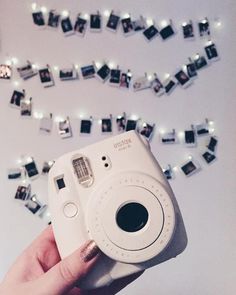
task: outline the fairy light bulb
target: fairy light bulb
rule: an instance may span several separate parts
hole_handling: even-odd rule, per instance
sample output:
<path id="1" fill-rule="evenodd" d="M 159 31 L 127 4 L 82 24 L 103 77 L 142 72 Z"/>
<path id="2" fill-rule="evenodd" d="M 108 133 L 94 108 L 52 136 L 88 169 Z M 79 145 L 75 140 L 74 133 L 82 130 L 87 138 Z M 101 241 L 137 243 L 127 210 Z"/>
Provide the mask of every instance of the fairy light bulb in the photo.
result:
<path id="1" fill-rule="evenodd" d="M 146 21 L 146 22 L 148 26 L 152 26 L 154 23 L 154 21 L 150 18 L 149 17 Z"/>
<path id="2" fill-rule="evenodd" d="M 36 11 L 37 7 L 37 4 L 35 2 L 31 4 L 32 11 Z"/>
<path id="3" fill-rule="evenodd" d="M 67 10 L 63 10 L 62 13 L 61 13 L 64 18 L 68 17 L 69 15 L 69 11 Z"/>
<path id="4" fill-rule="evenodd" d="M 109 10 L 105 10 L 103 14 L 104 14 L 104 16 L 108 17 L 110 14 Z"/>
<path id="5" fill-rule="evenodd" d="M 47 7 L 43 6 L 42 5 L 41 10 L 44 14 L 47 13 L 48 9 L 47 11 Z"/>

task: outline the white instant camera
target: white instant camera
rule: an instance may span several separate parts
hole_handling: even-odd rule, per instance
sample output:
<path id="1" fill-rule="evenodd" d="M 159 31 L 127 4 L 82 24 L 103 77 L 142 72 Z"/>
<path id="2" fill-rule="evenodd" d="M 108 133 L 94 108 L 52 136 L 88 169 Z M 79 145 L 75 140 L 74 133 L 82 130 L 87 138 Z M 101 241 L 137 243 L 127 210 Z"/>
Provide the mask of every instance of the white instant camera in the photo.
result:
<path id="1" fill-rule="evenodd" d="M 129 131 L 65 155 L 59 158 L 49 172 L 49 202 L 54 232 L 59 251 L 62 258 L 69 255 L 89 239 L 93 239 L 101 250 L 105 254 L 83 283 L 81 288 L 88 289 L 98 288 L 108 284 L 117 279 L 156 265 L 180 254 L 185 248 L 187 244 L 186 232 L 178 205 L 170 186 L 152 153 L 146 140 L 134 131 Z"/>

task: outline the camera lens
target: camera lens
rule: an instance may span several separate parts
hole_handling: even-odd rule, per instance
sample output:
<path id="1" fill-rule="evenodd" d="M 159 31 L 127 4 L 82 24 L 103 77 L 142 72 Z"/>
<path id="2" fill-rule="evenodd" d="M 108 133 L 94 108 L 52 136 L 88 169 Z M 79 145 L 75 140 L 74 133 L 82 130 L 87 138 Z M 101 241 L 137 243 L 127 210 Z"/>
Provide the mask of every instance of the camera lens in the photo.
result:
<path id="1" fill-rule="evenodd" d="M 127 232 L 136 232 L 142 229 L 146 224 L 148 220 L 148 212 L 146 208 L 142 205 L 138 203 L 134 202 L 126 204 L 124 206 L 120 208 L 116 216 L 116 221 L 119 227 L 123 230 Z"/>

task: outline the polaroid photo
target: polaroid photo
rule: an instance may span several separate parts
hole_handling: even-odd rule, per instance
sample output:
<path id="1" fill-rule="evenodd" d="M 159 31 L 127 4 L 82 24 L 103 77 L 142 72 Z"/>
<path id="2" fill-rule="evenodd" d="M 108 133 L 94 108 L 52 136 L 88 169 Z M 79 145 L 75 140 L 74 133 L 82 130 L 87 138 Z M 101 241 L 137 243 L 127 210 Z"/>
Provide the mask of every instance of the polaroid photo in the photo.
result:
<path id="1" fill-rule="evenodd" d="M 197 142 L 196 141 L 196 136 L 195 131 L 192 125 L 192 129 L 188 130 L 185 130 L 184 134 L 185 144 L 186 146 L 191 147 L 196 147 Z"/>
<path id="2" fill-rule="evenodd" d="M 43 175 L 47 175 L 52 167 L 54 165 L 55 161 L 45 161 L 43 164 L 42 170 L 41 173 Z"/>
<path id="3" fill-rule="evenodd" d="M 202 19 L 201 22 L 200 20 L 198 24 L 199 32 L 200 37 L 205 37 L 210 35 L 210 26 L 209 22 L 207 18 Z"/>
<path id="4" fill-rule="evenodd" d="M 111 69 L 110 73 L 109 84 L 109 85 L 117 87 L 119 87 L 120 83 L 121 75 L 121 70 L 117 68 L 118 69 Z"/>
<path id="5" fill-rule="evenodd" d="M 54 86 L 54 81 L 52 73 L 49 66 L 48 64 L 46 68 L 43 68 L 39 70 L 39 74 L 40 80 L 44 87 L 45 88 L 49 87 Z"/>
<path id="6" fill-rule="evenodd" d="M 190 86 L 192 83 L 192 81 L 186 73 L 181 69 L 177 71 L 175 75 L 175 77 L 179 84 L 182 88 L 186 88 Z"/>
<path id="7" fill-rule="evenodd" d="M 22 91 L 14 90 L 10 100 L 10 105 L 17 108 L 20 108 L 21 104 L 21 102 L 25 97 L 25 90 L 23 89 Z"/>
<path id="8" fill-rule="evenodd" d="M 51 112 L 50 115 L 46 117 L 44 115 L 44 117 L 40 119 L 40 125 L 39 129 L 40 131 L 41 132 L 45 134 L 50 134 L 52 130 L 53 125 L 52 114 Z"/>
<path id="9" fill-rule="evenodd" d="M 132 74 L 130 70 L 126 71 L 128 72 L 122 72 L 121 74 L 119 87 L 123 89 L 129 89 L 132 77 Z"/>
<path id="10" fill-rule="evenodd" d="M 99 10 L 96 14 L 91 14 L 90 17 L 90 31 L 93 32 L 101 32 L 102 28 L 102 17 L 100 13 L 99 14 Z"/>
<path id="11" fill-rule="evenodd" d="M 145 20 L 143 16 L 139 16 L 141 17 L 137 19 L 132 22 L 132 24 L 134 32 L 142 31 L 146 29 L 146 25 Z"/>
<path id="12" fill-rule="evenodd" d="M 187 64 L 183 66 L 184 71 L 186 72 L 189 78 L 193 79 L 197 78 L 198 75 L 197 70 L 197 69 L 194 62 L 190 59 L 189 58 L 189 63 L 187 63 Z"/>
<path id="13" fill-rule="evenodd" d="M 91 116 L 90 119 L 82 119 L 80 123 L 80 134 L 91 134 L 91 132 L 92 124 L 93 120 Z"/>
<path id="14" fill-rule="evenodd" d="M 24 166 L 27 176 L 31 179 L 35 179 L 39 174 L 36 164 L 33 158 L 30 158 L 29 162 L 28 160 L 27 162 Z"/>
<path id="15" fill-rule="evenodd" d="M 30 212 L 34 214 L 38 213 L 40 209 L 41 209 L 43 205 L 41 203 L 38 199 L 36 195 L 34 195 L 30 197 L 27 201 L 25 205 L 25 206 Z"/>
<path id="16" fill-rule="evenodd" d="M 0 64 L 0 79 L 6 80 L 10 80 L 12 75 L 12 69 L 10 65 Z"/>
<path id="17" fill-rule="evenodd" d="M 50 225 L 51 223 L 51 215 L 49 211 L 49 209 L 47 205 L 43 205 L 43 206 L 38 213 L 38 217 L 42 219 L 47 225 Z"/>
<path id="18" fill-rule="evenodd" d="M 111 70 L 109 66 L 105 63 L 97 70 L 96 75 L 96 79 L 97 77 L 99 81 L 103 82 L 103 83 L 109 79 Z"/>
<path id="19" fill-rule="evenodd" d="M 205 160 L 207 164 L 209 164 L 216 160 L 216 156 L 214 154 L 207 151 L 203 153 L 202 156 L 204 160 Z"/>
<path id="20" fill-rule="evenodd" d="M 182 26 L 183 36 L 185 40 L 191 40 L 195 39 L 194 28 L 192 20 L 188 21 L 190 22 L 186 22 L 182 23 Z"/>
<path id="21" fill-rule="evenodd" d="M 161 142 L 164 144 L 174 144 L 178 142 L 178 141 L 175 129 L 174 129 L 170 132 L 165 132 L 161 134 Z"/>
<path id="22" fill-rule="evenodd" d="M 175 88 L 176 88 L 177 84 L 172 77 L 170 77 L 166 79 L 163 83 L 164 89 L 165 89 L 165 93 L 168 94 L 168 95 L 172 93 Z"/>
<path id="23" fill-rule="evenodd" d="M 152 40 L 156 37 L 158 36 L 159 32 L 156 26 L 154 24 L 150 26 L 143 31 L 143 34 L 147 41 L 151 41 Z"/>
<path id="24" fill-rule="evenodd" d="M 27 186 L 23 185 L 19 185 L 16 191 L 15 198 L 15 200 L 23 201 L 27 201 L 30 197 L 31 187 L 30 185 Z"/>
<path id="25" fill-rule="evenodd" d="M 159 33 L 162 38 L 163 42 L 164 41 L 175 35 L 175 33 L 172 23 L 172 21 L 170 21 L 170 23 L 166 26 L 161 29 Z"/>
<path id="26" fill-rule="evenodd" d="M 69 117 L 66 118 L 66 119 L 59 122 L 58 125 L 58 132 L 62 139 L 68 138 L 72 137 L 72 131 Z"/>
<path id="27" fill-rule="evenodd" d="M 187 176 L 191 176 L 197 172 L 200 171 L 201 168 L 199 164 L 195 161 L 191 159 L 192 160 L 190 160 L 185 163 L 181 165 L 181 169 L 183 173 Z"/>
<path id="28" fill-rule="evenodd" d="M 77 17 L 74 27 L 74 32 L 75 30 L 76 35 L 83 37 L 85 34 L 87 26 L 87 22 L 88 23 L 86 19 L 82 18 L 80 14 Z"/>
<path id="29" fill-rule="evenodd" d="M 71 67 L 73 68 L 66 68 L 60 69 L 59 73 L 59 77 L 61 81 L 77 80 L 79 78 L 78 73 L 75 67 Z"/>
<path id="30" fill-rule="evenodd" d="M 208 150 L 212 152 L 213 153 L 215 153 L 218 142 L 218 140 L 215 136 L 211 136 L 208 144 L 207 145 Z"/>
<path id="31" fill-rule="evenodd" d="M 40 27 L 44 27 L 45 25 L 45 21 L 44 16 L 42 11 L 35 11 L 37 12 L 33 12 L 32 15 L 34 24 Z"/>
<path id="32" fill-rule="evenodd" d="M 101 130 L 103 134 L 107 133 L 111 133 L 112 131 L 112 115 L 110 115 L 110 118 L 103 118 L 101 121 Z"/>
<path id="33" fill-rule="evenodd" d="M 70 17 L 68 16 L 69 17 L 62 18 L 61 21 L 61 27 L 64 34 L 64 36 L 70 36 L 74 34 L 75 32 L 73 27 L 72 24 Z"/>
<path id="34" fill-rule="evenodd" d="M 148 140 L 150 141 L 152 137 L 154 132 L 155 124 L 152 124 L 152 125 L 145 122 L 144 121 L 141 125 L 141 127 L 139 129 L 139 133 L 143 136 Z"/>
<path id="35" fill-rule="evenodd" d="M 126 127 L 126 113 L 124 112 L 123 114 L 116 117 L 117 132 L 118 131 L 120 133 L 125 131 Z"/>
<path id="36" fill-rule="evenodd" d="M 200 136 L 204 135 L 208 135 L 209 133 L 209 123 L 207 118 L 205 121 L 205 123 L 199 124 L 195 126 L 197 135 Z"/>
<path id="37" fill-rule="evenodd" d="M 121 21 L 121 23 L 122 27 L 124 36 L 129 36 L 133 34 L 134 32 L 133 23 L 131 19 L 131 17 L 125 17 L 127 18 L 123 18 Z"/>
<path id="38" fill-rule="evenodd" d="M 215 61 L 219 60 L 219 57 L 218 52 L 216 48 L 216 45 L 210 41 L 208 45 L 204 47 L 207 57 L 209 61 Z"/>
<path id="39" fill-rule="evenodd" d="M 201 55 L 197 53 L 194 57 L 193 59 L 196 69 L 199 70 L 204 68 L 208 66 L 208 63 L 204 55 Z"/>
<path id="40" fill-rule="evenodd" d="M 33 68 L 31 62 L 29 61 L 28 60 L 26 64 L 22 66 L 17 68 L 17 72 L 18 72 L 20 77 L 24 80 L 26 80 L 38 74 L 38 70 L 37 70 Z"/>
<path id="41" fill-rule="evenodd" d="M 29 98 L 31 99 L 25 99 L 21 100 L 20 105 L 20 113 L 22 117 L 31 117 L 32 113 L 32 97 Z"/>
<path id="42" fill-rule="evenodd" d="M 167 180 L 171 180 L 174 179 L 174 172 L 171 166 L 172 165 L 168 165 L 164 170 L 163 168 L 163 172 Z"/>
<path id="43" fill-rule="evenodd" d="M 140 77 L 135 79 L 133 85 L 133 89 L 135 92 L 147 89 L 151 87 L 151 84 L 147 77 L 146 73 L 145 76 Z"/>
<path id="44" fill-rule="evenodd" d="M 95 68 L 93 64 L 89 65 L 86 66 L 82 67 L 81 66 L 81 71 L 83 79 L 87 79 L 95 77 L 95 72 L 96 74 Z"/>
<path id="45" fill-rule="evenodd" d="M 47 26 L 54 29 L 58 28 L 60 20 L 60 14 L 58 13 L 54 10 L 50 10 L 49 12 L 47 25 L 49 25 Z"/>
<path id="46" fill-rule="evenodd" d="M 151 82 L 151 88 L 154 94 L 158 96 L 160 96 L 165 93 L 165 89 L 162 83 L 159 78 L 158 78 L 156 74 L 154 74 L 154 78 Z"/>
<path id="47" fill-rule="evenodd" d="M 132 119 L 128 119 L 126 123 L 126 126 L 125 131 L 136 130 L 137 128 L 138 120 Z"/>
<path id="48" fill-rule="evenodd" d="M 113 32 L 116 32 L 120 23 L 120 18 L 119 14 L 118 14 L 113 11 L 111 11 L 110 15 L 107 22 L 106 27 L 107 29 Z"/>
<path id="49" fill-rule="evenodd" d="M 22 168 L 10 168 L 12 169 L 8 169 L 8 179 L 11 180 L 18 180 L 22 178 L 23 173 Z"/>

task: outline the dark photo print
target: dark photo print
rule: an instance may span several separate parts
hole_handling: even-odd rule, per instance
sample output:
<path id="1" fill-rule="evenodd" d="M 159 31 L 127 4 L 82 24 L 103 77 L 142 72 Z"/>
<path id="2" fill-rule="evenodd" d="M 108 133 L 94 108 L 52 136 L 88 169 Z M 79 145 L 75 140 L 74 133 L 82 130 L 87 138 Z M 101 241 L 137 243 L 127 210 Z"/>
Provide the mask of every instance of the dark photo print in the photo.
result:
<path id="1" fill-rule="evenodd" d="M 190 161 L 188 162 L 181 167 L 182 170 L 186 176 L 189 176 L 195 173 L 199 169 L 196 164 L 192 162 L 194 161 Z"/>
<path id="2" fill-rule="evenodd" d="M 63 18 L 61 21 L 61 27 L 63 32 L 66 36 L 71 34 L 75 31 L 73 31 L 73 27 L 71 22 L 70 17 L 65 17 L 67 18 Z"/>
<path id="3" fill-rule="evenodd" d="M 160 34 L 163 40 L 165 40 L 169 38 L 175 34 L 175 33 L 172 26 L 170 25 L 167 26 L 160 30 Z"/>
<path id="4" fill-rule="evenodd" d="M 14 91 L 11 98 L 10 103 L 11 105 L 16 107 L 20 107 L 21 101 L 22 100 L 25 98 L 25 91 L 23 90 L 22 92 L 15 90 Z"/>
<path id="5" fill-rule="evenodd" d="M 210 34 L 210 27 L 209 22 L 207 18 L 206 18 L 202 20 L 198 23 L 198 25 L 200 37 L 209 36 Z"/>
<path id="6" fill-rule="evenodd" d="M 159 32 L 157 28 L 153 25 L 151 25 L 151 26 L 144 30 L 143 33 L 143 34 L 148 41 L 151 41 L 154 37 L 158 36 Z"/>
<path id="7" fill-rule="evenodd" d="M 112 12 L 111 13 L 108 20 L 106 27 L 110 30 L 115 32 L 117 30 L 120 20 L 120 16 L 117 15 Z"/>
<path id="8" fill-rule="evenodd" d="M 210 44 L 209 45 L 205 47 L 205 50 L 208 60 L 217 60 L 219 58 L 218 53 L 216 47 L 216 45 L 212 43 Z"/>
<path id="9" fill-rule="evenodd" d="M 127 90 L 130 86 L 130 84 L 132 76 L 130 72 L 129 71 L 126 73 L 121 73 L 120 82 L 120 87 L 122 88 L 126 88 Z"/>
<path id="10" fill-rule="evenodd" d="M 129 35 L 133 33 L 134 32 L 133 25 L 133 24 L 130 17 L 126 18 L 125 18 L 121 20 L 121 22 L 123 30 L 124 35 Z"/>
<path id="11" fill-rule="evenodd" d="M 198 74 L 197 75 L 197 70 L 194 62 L 191 62 L 186 65 L 186 70 L 189 78 L 196 78 Z"/>
<path id="12" fill-rule="evenodd" d="M 185 74 L 183 70 L 181 70 L 175 74 L 175 77 L 178 82 L 181 86 L 185 86 L 189 84 L 190 78 Z"/>
<path id="13" fill-rule="evenodd" d="M 31 188 L 29 184 L 28 186 L 19 185 L 16 192 L 15 197 L 16 200 L 25 201 L 29 198 L 30 194 L 30 192 Z"/>
<path id="14" fill-rule="evenodd" d="M 117 128 L 118 132 L 123 132 L 125 130 L 126 126 L 126 114 L 124 113 L 123 115 L 117 116 L 116 120 Z"/>
<path id="15" fill-rule="evenodd" d="M 81 68 L 81 72 L 84 79 L 93 78 L 95 75 L 95 69 L 94 65 L 87 65 L 89 66 L 85 66 Z"/>
<path id="16" fill-rule="evenodd" d="M 112 69 L 110 73 L 110 79 L 109 81 L 110 85 L 114 86 L 118 86 L 120 85 L 121 71 L 122 70 L 116 69 Z"/>
<path id="17" fill-rule="evenodd" d="M 200 56 L 198 53 L 194 58 L 194 63 L 197 70 L 199 70 L 206 67 L 208 64 L 206 58 L 204 56 Z"/>
<path id="18" fill-rule="evenodd" d="M 137 124 L 137 120 L 128 119 L 127 122 L 125 131 L 136 130 Z"/>
<path id="19" fill-rule="evenodd" d="M 142 126 L 141 130 L 139 131 L 141 135 L 142 135 L 148 139 L 149 140 L 150 140 L 153 134 L 154 129 L 155 125 L 156 124 L 151 125 L 147 123 L 144 123 Z"/>
<path id="20" fill-rule="evenodd" d="M 101 66 L 98 70 L 96 74 L 97 78 L 103 82 L 104 82 L 109 78 L 111 70 L 110 69 L 108 65 L 106 64 L 105 64 Z"/>
<path id="21" fill-rule="evenodd" d="M 91 132 L 92 122 L 91 118 L 90 120 L 81 120 L 80 131 L 81 134 L 90 134 Z"/>
<path id="22" fill-rule="evenodd" d="M 86 30 L 87 24 L 87 20 L 82 18 L 79 16 L 78 15 L 76 22 L 75 21 L 74 31 L 75 31 L 77 35 L 84 36 Z"/>
<path id="23" fill-rule="evenodd" d="M 53 28 L 57 28 L 59 25 L 60 18 L 60 14 L 56 13 L 56 11 L 55 10 L 51 10 L 49 13 L 48 20 L 48 26 Z"/>
<path id="24" fill-rule="evenodd" d="M 32 158 L 32 161 L 24 165 L 26 171 L 29 178 L 31 178 L 38 175 L 39 173 L 37 168 L 36 165 L 35 161 Z"/>
<path id="25" fill-rule="evenodd" d="M 213 154 L 207 151 L 206 152 L 202 154 L 202 156 L 206 162 L 208 164 L 209 164 L 215 160 L 216 158 L 217 157 Z"/>
<path id="26" fill-rule="evenodd" d="M 45 22 L 43 13 L 40 11 L 36 12 L 33 12 L 32 15 L 34 24 L 38 26 L 45 26 Z"/>
<path id="27" fill-rule="evenodd" d="M 98 12 L 97 14 L 91 14 L 90 17 L 90 30 L 93 31 L 101 31 L 101 24 L 102 26 L 101 22 L 102 22 L 101 16 Z"/>
<path id="28" fill-rule="evenodd" d="M 194 30 L 192 21 L 187 22 L 189 23 L 186 22 L 182 24 L 182 27 L 184 39 L 193 39 L 195 37 L 194 34 Z"/>
<path id="29" fill-rule="evenodd" d="M 112 121 L 113 120 L 109 119 L 105 118 L 107 119 L 102 119 L 101 130 L 102 128 L 102 133 L 108 133 L 112 132 Z"/>

